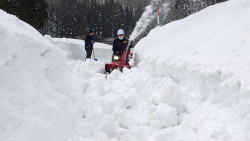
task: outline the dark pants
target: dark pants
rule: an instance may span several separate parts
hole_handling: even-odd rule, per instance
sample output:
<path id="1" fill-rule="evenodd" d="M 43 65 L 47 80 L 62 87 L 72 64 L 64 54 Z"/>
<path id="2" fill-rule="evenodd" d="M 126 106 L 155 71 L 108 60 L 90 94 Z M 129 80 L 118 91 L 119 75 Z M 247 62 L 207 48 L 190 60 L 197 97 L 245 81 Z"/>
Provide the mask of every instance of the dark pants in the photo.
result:
<path id="1" fill-rule="evenodd" d="M 92 50 L 86 50 L 86 59 L 89 58 L 87 59 L 91 59 Z"/>

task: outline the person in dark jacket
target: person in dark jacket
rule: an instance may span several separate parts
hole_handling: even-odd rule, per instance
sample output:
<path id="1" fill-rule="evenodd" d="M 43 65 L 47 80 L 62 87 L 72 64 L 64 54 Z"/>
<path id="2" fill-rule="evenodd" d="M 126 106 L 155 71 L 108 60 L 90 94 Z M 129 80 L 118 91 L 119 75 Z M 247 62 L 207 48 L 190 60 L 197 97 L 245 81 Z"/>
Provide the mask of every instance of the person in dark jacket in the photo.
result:
<path id="1" fill-rule="evenodd" d="M 91 56 L 93 48 L 94 41 L 93 38 L 93 31 L 91 30 L 89 30 L 88 34 L 85 39 L 85 45 L 86 55 L 86 59 L 84 60 L 89 59 L 91 58 Z"/>
<path id="2" fill-rule="evenodd" d="M 122 53 L 122 51 L 126 51 L 126 48 L 128 44 L 128 40 L 126 39 L 125 38 L 124 30 L 123 29 L 119 29 L 117 33 L 118 37 L 114 40 L 113 45 L 113 49 L 112 47 L 113 53 L 113 55 L 121 55 Z"/>

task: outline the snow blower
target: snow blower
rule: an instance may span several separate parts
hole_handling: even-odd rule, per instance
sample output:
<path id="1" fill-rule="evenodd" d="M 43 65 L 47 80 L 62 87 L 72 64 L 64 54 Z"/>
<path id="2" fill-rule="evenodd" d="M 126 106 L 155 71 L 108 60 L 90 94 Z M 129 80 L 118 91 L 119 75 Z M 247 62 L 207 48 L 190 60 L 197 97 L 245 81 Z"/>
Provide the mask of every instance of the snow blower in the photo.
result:
<path id="1" fill-rule="evenodd" d="M 111 64 L 105 64 L 105 70 L 107 74 L 107 72 L 110 73 L 114 70 L 116 69 L 122 71 L 124 67 L 125 68 L 129 68 L 129 70 L 132 66 L 129 63 L 129 59 L 132 58 L 133 54 L 131 53 L 130 52 L 130 48 L 132 48 L 132 42 L 129 42 L 128 47 L 127 45 L 126 51 L 123 51 L 112 56 L 112 60 Z"/>

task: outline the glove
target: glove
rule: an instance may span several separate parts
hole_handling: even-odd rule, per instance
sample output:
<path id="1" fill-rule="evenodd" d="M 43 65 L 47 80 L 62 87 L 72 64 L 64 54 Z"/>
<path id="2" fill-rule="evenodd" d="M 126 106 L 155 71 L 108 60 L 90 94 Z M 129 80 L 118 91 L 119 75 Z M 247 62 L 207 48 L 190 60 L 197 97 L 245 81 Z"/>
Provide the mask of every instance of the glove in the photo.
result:
<path id="1" fill-rule="evenodd" d="M 121 52 L 120 51 L 116 51 L 115 54 L 117 55 L 121 55 Z"/>

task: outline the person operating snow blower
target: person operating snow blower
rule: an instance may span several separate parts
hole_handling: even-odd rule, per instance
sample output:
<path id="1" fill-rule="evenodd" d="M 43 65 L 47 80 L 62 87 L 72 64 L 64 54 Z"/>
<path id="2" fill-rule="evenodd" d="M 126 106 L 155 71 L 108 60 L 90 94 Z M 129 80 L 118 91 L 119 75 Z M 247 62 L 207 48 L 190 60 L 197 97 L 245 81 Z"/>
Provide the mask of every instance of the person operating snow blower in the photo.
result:
<path id="1" fill-rule="evenodd" d="M 91 55 L 93 50 L 93 46 L 94 42 L 93 37 L 93 30 L 89 30 L 88 33 L 88 34 L 85 39 L 85 44 L 86 56 L 85 61 L 87 59 L 91 59 Z"/>
<path id="2" fill-rule="evenodd" d="M 113 45 L 113 49 L 112 47 L 113 53 L 113 55 L 116 55 L 121 56 L 122 55 L 122 51 L 126 51 L 126 48 L 128 44 L 128 40 L 125 38 L 125 34 L 123 29 L 119 29 L 117 32 L 117 36 L 119 36 L 114 40 Z"/>
<path id="3" fill-rule="evenodd" d="M 122 71 L 123 71 L 123 68 L 128 68 L 129 70 L 132 66 L 129 64 L 129 60 L 133 55 L 133 53 L 130 53 L 130 48 L 132 48 L 132 41 L 128 41 L 125 37 L 124 31 L 123 29 L 119 29 L 117 33 L 118 37 L 114 40 L 113 45 L 113 49 L 112 47 L 113 53 L 112 58 L 112 62 L 110 63 L 105 64 L 105 69 L 106 73 L 110 73 L 114 70 L 116 69 Z"/>

